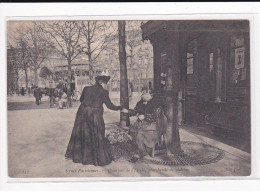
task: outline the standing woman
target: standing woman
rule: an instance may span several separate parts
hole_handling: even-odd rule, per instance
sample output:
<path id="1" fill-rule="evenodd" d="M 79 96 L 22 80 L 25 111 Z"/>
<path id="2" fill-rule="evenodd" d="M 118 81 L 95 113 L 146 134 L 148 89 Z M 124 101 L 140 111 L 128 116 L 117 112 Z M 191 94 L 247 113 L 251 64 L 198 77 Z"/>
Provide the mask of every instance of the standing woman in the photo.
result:
<path id="1" fill-rule="evenodd" d="M 81 104 L 77 112 L 75 121 L 73 129 L 69 143 L 66 152 L 65 157 L 71 159 L 76 163 L 81 163 L 87 165 L 104 166 L 111 163 L 112 159 L 108 152 L 107 147 L 105 143 L 105 126 L 103 116 L 103 102 L 110 110 L 120 110 L 120 106 L 115 106 L 110 100 L 107 89 L 105 90 L 106 85 L 110 78 L 110 76 L 96 76 L 96 84 L 92 86 L 85 87 L 80 98 Z"/>

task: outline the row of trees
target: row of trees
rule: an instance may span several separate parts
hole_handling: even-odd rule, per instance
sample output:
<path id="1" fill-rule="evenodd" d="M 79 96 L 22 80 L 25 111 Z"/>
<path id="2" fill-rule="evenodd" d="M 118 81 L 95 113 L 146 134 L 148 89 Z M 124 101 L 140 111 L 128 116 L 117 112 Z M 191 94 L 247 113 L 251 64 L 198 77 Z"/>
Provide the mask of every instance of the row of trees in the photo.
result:
<path id="1" fill-rule="evenodd" d="M 113 22 L 105 21 L 45 21 L 43 22 L 33 22 L 27 23 L 18 28 L 16 28 L 12 38 L 8 45 L 9 49 L 9 64 L 13 70 L 17 72 L 17 81 L 18 79 L 18 73 L 21 69 L 25 74 L 26 86 L 28 90 L 28 71 L 29 69 L 33 70 L 35 76 L 34 85 L 38 84 L 38 77 L 37 71 L 54 51 L 66 59 L 68 66 L 68 83 L 71 82 L 71 65 L 73 60 L 80 54 L 85 54 L 88 58 L 90 69 L 90 78 L 93 79 L 93 66 L 94 62 L 99 56 L 104 49 L 108 46 L 112 39 L 108 41 L 107 36 L 111 36 L 116 30 L 113 26 Z M 69 83 L 68 87 L 70 87 Z"/>
<path id="2" fill-rule="evenodd" d="M 68 96 L 68 105 L 71 106 L 71 87 L 72 70 L 71 72 L 72 63 L 79 55 L 83 55 L 87 57 L 89 68 L 89 74 L 90 80 L 93 80 L 94 70 L 94 65 L 104 50 L 108 50 L 112 48 L 118 51 L 118 57 L 120 64 L 120 101 L 122 106 L 128 109 L 129 103 L 128 97 L 127 68 L 127 58 L 129 58 L 129 65 L 130 69 L 133 68 L 136 63 L 135 57 L 136 59 L 138 52 L 140 56 L 140 47 L 142 43 L 141 38 L 141 30 L 131 30 L 136 27 L 136 23 L 129 22 L 127 27 L 131 33 L 126 37 L 126 21 L 118 21 L 118 23 L 110 21 L 41 21 L 39 22 L 30 22 L 26 23 L 20 27 L 15 29 L 13 39 L 9 45 L 9 50 L 11 58 L 11 65 L 16 76 L 16 87 L 18 87 L 18 81 L 19 71 L 22 70 L 25 75 L 26 88 L 28 91 L 28 70 L 31 69 L 34 73 L 34 84 L 38 86 L 38 71 L 50 56 L 54 52 L 66 59 L 68 68 L 67 86 Z M 125 121 L 123 125 L 129 125 L 129 120 L 125 115 L 121 114 L 121 121 Z M 16 49 L 15 50 L 12 44 L 15 44 Z"/>
<path id="3" fill-rule="evenodd" d="M 127 70 L 126 62 L 125 21 L 118 21 L 118 32 L 115 26 L 115 22 L 109 21 L 42 21 L 40 22 L 32 22 L 24 24 L 23 26 L 15 30 L 12 43 L 8 42 L 9 52 L 9 68 L 15 72 L 16 78 L 16 88 L 18 84 L 19 71 L 21 70 L 25 73 L 26 88 L 28 91 L 28 70 L 31 69 L 34 73 L 34 77 L 35 85 L 38 85 L 38 75 L 37 71 L 53 52 L 57 53 L 67 60 L 68 70 L 67 84 L 68 98 L 68 105 L 71 106 L 71 91 L 70 87 L 72 73 L 71 69 L 72 63 L 79 55 L 83 54 L 88 57 L 90 78 L 92 81 L 93 75 L 93 65 L 104 49 L 107 49 L 110 43 L 114 41 L 115 38 L 119 38 L 118 42 L 120 66 L 120 102 L 123 107 L 128 108 L 129 104 L 128 95 Z M 125 125 L 129 125 L 129 120 L 125 115 L 121 115 L 121 120 Z M 14 42 L 16 49 L 12 45 Z M 113 38 L 106 38 L 108 37 L 115 37 Z M 117 32 L 119 33 L 113 36 Z"/>
<path id="4" fill-rule="evenodd" d="M 10 41 L 9 48 L 14 46 L 20 50 L 19 52 L 12 52 L 17 56 L 11 55 L 12 61 L 17 61 L 21 63 L 12 65 L 14 66 L 18 66 L 20 70 L 24 70 L 26 86 L 28 85 L 28 69 L 31 69 L 34 73 L 34 79 L 33 83 L 37 85 L 38 83 L 38 76 L 37 72 L 54 51 L 63 57 L 70 63 L 79 55 L 83 54 L 87 57 L 90 67 L 90 76 L 93 81 L 94 64 L 99 60 L 103 60 L 102 51 L 105 50 L 114 50 L 118 53 L 118 35 L 116 32 L 116 22 L 108 21 L 54 21 L 50 22 L 32 22 L 22 25 L 22 27 L 15 29 L 13 40 Z M 133 71 L 134 67 L 139 66 L 138 61 L 141 55 L 148 55 L 141 50 L 142 41 L 141 38 L 141 30 L 131 30 L 141 25 L 135 21 L 126 21 L 126 29 L 127 33 L 126 40 L 127 64 L 129 65 L 131 75 L 133 78 Z M 112 61 L 108 61 L 109 66 L 116 69 L 119 67 L 118 62 L 119 61 L 118 56 L 110 53 Z M 104 64 L 103 61 L 99 64 Z M 148 49 L 147 52 L 151 52 Z"/>
<path id="5" fill-rule="evenodd" d="M 16 82 L 18 82 L 19 76 L 19 72 L 20 70 L 24 71 L 26 84 L 26 89 L 28 89 L 28 72 L 30 68 L 34 73 L 34 78 L 35 82 L 34 84 L 38 85 L 38 76 L 37 72 L 38 70 L 47 58 L 50 51 L 49 46 L 46 41 L 46 37 L 39 25 L 33 22 L 30 26 L 26 27 L 16 28 L 15 35 L 11 41 L 12 43 L 8 42 L 9 51 L 8 58 L 8 64 L 12 67 L 16 74 Z M 18 83 L 14 84 L 18 87 Z M 15 49 L 13 45 L 13 44 L 15 44 Z"/>

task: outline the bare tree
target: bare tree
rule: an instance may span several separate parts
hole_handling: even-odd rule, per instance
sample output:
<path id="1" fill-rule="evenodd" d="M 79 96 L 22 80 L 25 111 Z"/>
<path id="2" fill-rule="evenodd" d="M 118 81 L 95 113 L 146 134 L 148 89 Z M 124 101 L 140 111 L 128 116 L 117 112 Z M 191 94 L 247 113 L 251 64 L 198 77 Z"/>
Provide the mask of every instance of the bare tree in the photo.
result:
<path id="1" fill-rule="evenodd" d="M 7 61 L 7 78 L 9 94 L 13 94 L 11 93 L 15 91 L 17 95 L 18 94 L 19 86 L 18 82 L 19 78 L 19 74 L 20 66 L 19 68 L 17 53 L 15 52 L 15 48 L 9 43 L 8 42 Z"/>
<path id="2" fill-rule="evenodd" d="M 111 36 L 115 33 L 116 29 L 112 27 L 114 26 L 112 21 L 82 21 L 80 27 L 81 28 L 82 28 L 81 32 L 82 36 L 82 49 L 88 58 L 90 70 L 89 68 L 89 75 L 91 82 L 93 82 L 94 68 L 94 63 L 100 55 L 104 49 L 106 49 L 111 42 L 116 39 L 116 36 Z"/>
<path id="3" fill-rule="evenodd" d="M 131 73 L 131 77 L 134 78 L 134 70 L 136 69 L 138 72 L 138 86 L 139 92 L 140 94 L 141 86 L 141 76 L 145 71 L 146 77 L 146 82 L 148 82 L 147 78 L 149 67 L 148 63 L 149 53 L 150 51 L 143 48 L 145 44 L 142 40 L 142 33 L 140 27 L 141 21 L 127 21 L 126 26 L 126 35 L 127 35 L 126 39 L 127 53 L 128 61 L 129 73 Z"/>
<path id="4" fill-rule="evenodd" d="M 17 29 L 18 35 L 18 37 L 16 39 L 17 48 L 16 50 L 18 66 L 19 66 L 21 70 L 23 70 L 25 74 L 26 89 L 28 92 L 28 73 L 30 61 L 29 56 L 29 48 L 28 43 L 25 38 L 24 38 L 22 29 Z"/>
<path id="5" fill-rule="evenodd" d="M 42 27 L 43 31 L 49 35 L 48 44 L 52 45 L 52 48 L 56 50 L 61 55 L 66 58 L 68 65 L 67 90 L 68 94 L 68 96 L 67 101 L 69 106 L 71 107 L 71 81 L 72 75 L 71 68 L 72 62 L 82 51 L 80 46 L 80 42 L 81 28 L 78 21 L 52 21 L 50 22 L 46 22 L 42 24 Z"/>
<path id="6" fill-rule="evenodd" d="M 133 31 L 132 31 L 130 32 L 129 33 L 129 34 L 126 44 L 129 48 L 128 51 L 129 51 L 127 56 L 130 60 L 129 61 L 129 66 L 131 70 L 132 76 L 133 77 L 134 77 L 133 74 L 133 69 L 135 65 L 135 57 L 136 57 L 138 52 L 135 51 L 137 47 L 139 47 L 141 45 L 141 41 L 137 41 L 139 40 L 134 37 L 136 37 Z"/>
<path id="7" fill-rule="evenodd" d="M 120 71 L 120 105 L 124 108 L 129 109 L 129 103 L 128 86 L 127 73 L 126 58 L 126 54 L 125 43 L 126 45 L 125 36 L 125 21 L 118 21 L 118 26 L 119 46 L 119 51 Z M 120 124 L 122 127 L 127 126 L 131 125 L 130 124 L 129 116 L 126 114 L 122 112 L 120 112 Z"/>
<path id="8" fill-rule="evenodd" d="M 28 43 L 28 45 L 30 48 L 28 51 L 30 62 L 30 69 L 33 70 L 34 74 L 34 84 L 37 85 L 38 85 L 38 75 L 37 71 L 41 68 L 41 66 L 46 60 L 51 51 L 50 48 L 50 46 L 46 40 L 46 38 L 47 38 L 40 25 L 39 25 L 35 22 L 33 22 L 31 26 L 26 27 L 25 31 L 23 34 L 23 35 Z"/>

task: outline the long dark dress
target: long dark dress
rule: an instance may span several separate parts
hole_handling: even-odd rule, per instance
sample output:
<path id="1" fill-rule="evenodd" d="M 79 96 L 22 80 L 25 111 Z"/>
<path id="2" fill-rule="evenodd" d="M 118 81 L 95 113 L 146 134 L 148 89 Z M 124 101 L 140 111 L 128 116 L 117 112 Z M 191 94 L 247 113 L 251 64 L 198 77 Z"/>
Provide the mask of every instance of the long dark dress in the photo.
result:
<path id="1" fill-rule="evenodd" d="M 154 98 L 148 102 L 147 101 L 147 105 L 142 99 L 136 105 L 135 109 L 129 111 L 129 116 L 133 116 L 137 114 L 142 115 L 144 115 L 144 120 L 139 120 L 139 119 L 134 123 L 133 127 L 138 131 L 136 137 L 136 143 L 138 147 L 141 151 L 143 156 L 152 153 L 152 151 L 156 144 L 160 142 L 161 137 L 165 132 L 166 127 L 167 119 L 162 110 L 163 104 L 159 99 L 155 98 Z"/>
<path id="2" fill-rule="evenodd" d="M 99 85 L 95 85 L 93 86 L 85 87 L 81 96 L 80 100 L 81 104 L 77 112 L 75 121 L 73 129 L 69 143 L 66 152 L 65 157 L 71 159 L 76 163 L 81 163 L 87 165 L 103 166 L 111 163 L 112 159 L 108 152 L 106 143 L 105 142 L 105 126 L 103 116 L 103 103 L 105 103 L 108 108 L 112 110 L 119 110 L 120 106 L 113 105 L 109 98 L 108 92 Z"/>

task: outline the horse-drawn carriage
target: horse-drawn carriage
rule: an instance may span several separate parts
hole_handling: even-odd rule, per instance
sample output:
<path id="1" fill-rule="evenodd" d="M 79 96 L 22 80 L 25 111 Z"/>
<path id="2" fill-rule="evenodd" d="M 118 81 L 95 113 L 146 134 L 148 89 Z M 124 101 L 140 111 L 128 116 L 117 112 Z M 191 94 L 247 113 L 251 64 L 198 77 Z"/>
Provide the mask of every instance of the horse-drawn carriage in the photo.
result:
<path id="1" fill-rule="evenodd" d="M 59 85 L 55 88 L 51 88 L 49 89 L 49 93 L 50 107 L 57 107 L 59 104 L 59 108 L 67 107 L 67 88 L 65 84 L 61 85 Z M 81 95 L 79 91 L 76 91 L 72 89 L 71 92 L 71 99 L 74 101 L 78 101 Z"/>

